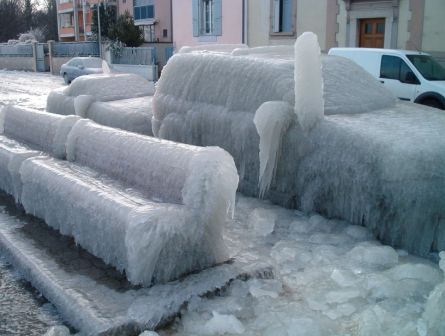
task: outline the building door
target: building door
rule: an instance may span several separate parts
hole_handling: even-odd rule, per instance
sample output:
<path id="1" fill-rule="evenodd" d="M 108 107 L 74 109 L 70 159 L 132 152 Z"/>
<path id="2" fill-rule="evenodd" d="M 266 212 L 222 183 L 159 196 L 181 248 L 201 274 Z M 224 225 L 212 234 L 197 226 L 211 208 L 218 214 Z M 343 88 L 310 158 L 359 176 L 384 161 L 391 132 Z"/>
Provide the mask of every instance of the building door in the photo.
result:
<path id="1" fill-rule="evenodd" d="M 364 19 L 360 20 L 359 43 L 359 47 L 372 48 L 384 48 L 385 23 L 385 18 L 374 18 L 372 19 Z"/>

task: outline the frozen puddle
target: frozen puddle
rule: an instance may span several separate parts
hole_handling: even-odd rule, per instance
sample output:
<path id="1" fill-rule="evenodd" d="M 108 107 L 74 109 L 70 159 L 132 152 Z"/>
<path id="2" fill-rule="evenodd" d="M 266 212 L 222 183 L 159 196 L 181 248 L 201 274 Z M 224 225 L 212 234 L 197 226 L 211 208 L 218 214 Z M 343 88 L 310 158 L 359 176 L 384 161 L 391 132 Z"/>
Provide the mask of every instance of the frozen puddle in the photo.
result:
<path id="1" fill-rule="evenodd" d="M 180 310 L 183 305 L 194 298 L 213 292 L 225 286 L 234 279 L 245 279 L 252 276 L 265 277 L 272 277 L 271 270 L 266 264 L 257 262 L 254 256 L 237 257 L 234 262 L 220 265 L 186 277 L 181 280 L 148 288 L 135 287 L 128 283 L 124 276 L 98 259 L 75 245 L 73 240 L 62 236 L 38 220 L 25 215 L 14 206 L 10 198 L 1 193 L 0 198 L 1 209 L 0 218 L 0 249 L 10 262 L 47 298 L 55 305 L 64 319 L 83 334 L 120 335 L 134 334 L 146 329 L 154 329 L 170 321 Z"/>

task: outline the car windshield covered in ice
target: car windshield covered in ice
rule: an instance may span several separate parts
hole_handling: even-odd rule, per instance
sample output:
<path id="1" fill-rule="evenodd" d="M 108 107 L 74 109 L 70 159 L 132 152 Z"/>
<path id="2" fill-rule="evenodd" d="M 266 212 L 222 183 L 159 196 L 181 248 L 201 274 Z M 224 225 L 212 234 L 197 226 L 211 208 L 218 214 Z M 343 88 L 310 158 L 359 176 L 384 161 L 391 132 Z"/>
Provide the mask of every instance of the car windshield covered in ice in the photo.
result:
<path id="1" fill-rule="evenodd" d="M 85 75 L 102 73 L 102 59 L 95 57 L 76 57 L 61 66 L 60 74 L 64 79 L 65 83 L 68 84 L 74 79 L 80 76 Z"/>

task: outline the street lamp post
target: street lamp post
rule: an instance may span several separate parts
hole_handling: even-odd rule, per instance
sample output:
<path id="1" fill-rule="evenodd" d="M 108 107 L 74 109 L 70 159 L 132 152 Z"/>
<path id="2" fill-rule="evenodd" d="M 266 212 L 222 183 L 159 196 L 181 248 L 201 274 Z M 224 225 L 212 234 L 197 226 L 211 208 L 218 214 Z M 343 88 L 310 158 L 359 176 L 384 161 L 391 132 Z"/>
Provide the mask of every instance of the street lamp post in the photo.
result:
<path id="1" fill-rule="evenodd" d="M 100 58 L 102 58 L 101 41 L 101 31 L 100 14 L 100 1 L 97 8 L 98 26 L 98 38 L 99 50 L 99 54 Z"/>

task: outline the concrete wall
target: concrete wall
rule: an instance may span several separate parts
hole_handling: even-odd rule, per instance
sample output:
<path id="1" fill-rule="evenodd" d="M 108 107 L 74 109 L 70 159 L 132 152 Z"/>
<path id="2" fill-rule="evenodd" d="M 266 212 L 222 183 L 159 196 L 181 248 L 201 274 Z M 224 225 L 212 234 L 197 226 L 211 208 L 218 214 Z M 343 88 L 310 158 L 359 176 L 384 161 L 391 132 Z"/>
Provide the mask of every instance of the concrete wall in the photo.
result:
<path id="1" fill-rule="evenodd" d="M 441 0 L 426 0 L 424 10 L 424 22 L 422 38 L 422 50 L 430 52 L 438 52 L 442 53 L 445 52 L 445 32 L 444 23 L 445 5 L 445 1 Z"/>
<path id="2" fill-rule="evenodd" d="M 118 15 L 123 15 L 127 10 L 133 17 L 133 11 L 134 13 L 133 6 L 133 0 L 127 0 L 124 2 L 123 0 L 119 0 L 118 3 Z"/>
<path id="3" fill-rule="evenodd" d="M 31 71 L 35 71 L 35 61 L 34 57 L 9 56 L 0 56 L 0 69 L 14 70 Z"/>
<path id="4" fill-rule="evenodd" d="M 51 73 L 54 75 L 60 75 L 60 69 L 63 64 L 69 61 L 73 57 L 52 57 L 52 69 Z"/>
<path id="5" fill-rule="evenodd" d="M 297 3 L 297 15 L 296 28 L 297 26 L 296 35 L 297 37 L 303 33 L 303 32 L 310 31 L 314 33 L 318 36 L 319 43 L 322 50 L 326 51 L 326 29 L 327 7 L 327 0 L 319 0 L 315 1 L 311 0 L 298 0 Z"/>
<path id="6" fill-rule="evenodd" d="M 407 49 L 407 45 L 410 35 L 408 26 L 412 16 L 409 6 L 409 0 L 399 0 L 399 7 L 398 28 L 397 45 L 397 49 Z"/>
<path id="7" fill-rule="evenodd" d="M 243 17 L 242 18 L 243 10 L 243 0 L 222 0 L 222 36 L 209 36 L 193 37 L 193 25 L 192 4 L 192 0 L 173 0 L 172 8 L 173 16 L 173 42 L 176 50 L 178 50 L 184 46 L 194 46 L 202 44 L 216 43 L 225 44 L 238 44 L 242 43 L 243 36 L 242 35 L 243 31 L 242 27 Z M 260 2 L 265 0 L 256 0 Z"/>
<path id="8" fill-rule="evenodd" d="M 158 22 L 155 25 L 155 37 L 156 41 L 163 42 L 172 42 L 172 29 L 171 4 L 169 0 L 155 0 L 155 17 Z M 165 28 L 167 31 L 167 37 L 163 38 L 163 31 Z"/>
<path id="9" fill-rule="evenodd" d="M 149 81 L 157 81 L 158 77 L 158 69 L 156 65 L 137 65 L 117 64 L 113 64 L 112 66 L 112 70 L 118 72 L 127 73 L 131 73 L 139 75 L 143 77 Z"/>
<path id="10" fill-rule="evenodd" d="M 293 33 L 271 33 L 271 23 L 272 11 L 271 0 L 248 0 L 248 26 L 247 43 L 250 47 L 254 47 L 266 45 L 274 45 L 293 44 L 298 36 L 307 31 L 314 32 L 318 37 L 322 51 L 326 51 L 331 47 L 337 45 L 336 37 L 338 28 L 336 20 L 338 10 L 338 6 L 344 4 L 343 0 L 328 0 L 294 0 L 293 3 L 294 8 L 293 13 Z"/>

